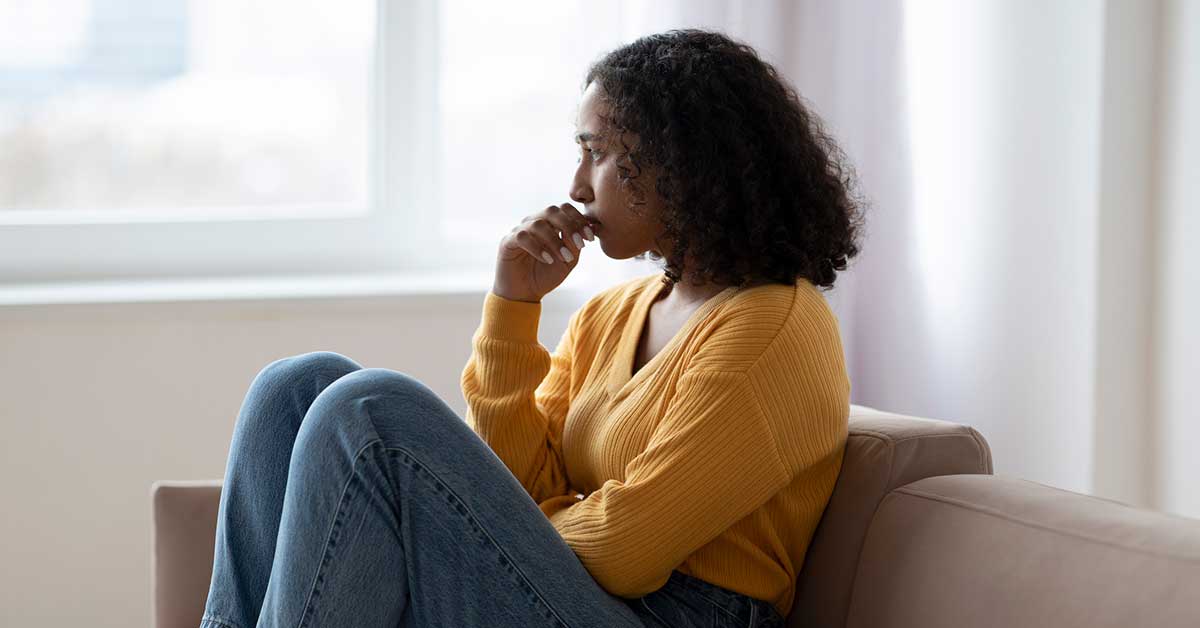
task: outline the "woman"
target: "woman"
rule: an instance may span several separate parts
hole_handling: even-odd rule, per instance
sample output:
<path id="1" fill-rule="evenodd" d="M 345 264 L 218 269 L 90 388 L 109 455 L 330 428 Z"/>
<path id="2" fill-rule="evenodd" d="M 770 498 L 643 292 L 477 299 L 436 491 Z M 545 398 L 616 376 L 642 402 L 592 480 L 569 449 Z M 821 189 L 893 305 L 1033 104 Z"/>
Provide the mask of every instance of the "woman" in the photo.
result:
<path id="1" fill-rule="evenodd" d="M 255 377 L 237 420 L 220 503 L 214 569 L 202 627 L 299 626 L 781 626 L 791 607 L 796 574 L 841 467 L 850 392 L 836 320 L 820 294 L 856 253 L 860 218 L 840 152 L 785 82 L 748 47 L 715 32 L 681 30 L 645 37 L 603 56 L 587 73 L 577 124 L 581 158 L 569 191 L 572 201 L 529 215 L 500 242 L 495 276 L 461 381 L 469 410 L 464 421 L 421 382 L 394 370 L 363 367 L 336 352 L 316 352 L 274 361 Z M 553 355 L 536 341 L 541 299 L 573 271 L 587 243 L 598 241 L 608 257 L 665 259 L 665 271 L 603 290 L 575 312 Z"/>

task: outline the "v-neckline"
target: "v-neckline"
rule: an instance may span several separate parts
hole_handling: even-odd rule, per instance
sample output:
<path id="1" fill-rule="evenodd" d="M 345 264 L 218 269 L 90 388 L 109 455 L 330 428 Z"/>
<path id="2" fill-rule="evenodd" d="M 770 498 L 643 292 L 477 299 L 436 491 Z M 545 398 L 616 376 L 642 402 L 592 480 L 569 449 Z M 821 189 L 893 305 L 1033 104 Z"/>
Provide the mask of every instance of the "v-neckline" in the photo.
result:
<path id="1" fill-rule="evenodd" d="M 632 309 L 629 318 L 625 321 L 614 358 L 614 365 L 609 374 L 609 391 L 616 397 L 624 390 L 638 384 L 652 373 L 665 354 L 669 354 L 682 339 L 713 309 L 736 291 L 737 286 L 730 286 L 706 300 L 690 314 L 686 321 L 664 346 L 633 374 L 633 367 L 642 333 L 646 325 L 650 308 L 667 286 L 662 283 L 661 276 L 657 275 L 650 278 L 651 285 L 641 291 Z"/>

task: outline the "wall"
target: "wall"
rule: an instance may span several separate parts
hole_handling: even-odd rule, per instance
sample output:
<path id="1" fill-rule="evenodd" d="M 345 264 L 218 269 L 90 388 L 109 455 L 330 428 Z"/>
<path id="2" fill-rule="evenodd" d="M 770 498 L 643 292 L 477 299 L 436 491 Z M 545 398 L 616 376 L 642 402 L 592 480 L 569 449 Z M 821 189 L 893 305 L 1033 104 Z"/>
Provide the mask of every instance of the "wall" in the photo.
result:
<path id="1" fill-rule="evenodd" d="M 483 292 L 456 294 L 325 299 L 289 299 L 0 307 L 0 421 L 5 427 L 0 446 L 0 492 L 6 501 L 0 523 L 0 626 L 148 626 L 150 622 L 150 484 L 156 480 L 222 478 L 233 425 L 247 387 L 259 369 L 277 358 L 315 350 L 337 351 L 368 367 L 386 367 L 408 373 L 427 384 L 461 414 L 466 408 L 457 384 L 480 316 Z M 539 337 L 544 347 L 554 347 L 582 294 L 563 292 L 546 297 Z"/>

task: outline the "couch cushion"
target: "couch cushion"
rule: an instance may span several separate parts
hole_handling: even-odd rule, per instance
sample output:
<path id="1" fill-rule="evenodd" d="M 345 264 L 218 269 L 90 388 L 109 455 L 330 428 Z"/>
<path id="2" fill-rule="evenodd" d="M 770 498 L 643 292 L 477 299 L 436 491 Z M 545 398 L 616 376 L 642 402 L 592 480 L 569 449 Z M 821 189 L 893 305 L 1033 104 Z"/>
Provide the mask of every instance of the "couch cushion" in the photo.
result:
<path id="1" fill-rule="evenodd" d="M 1005 476 L 946 476 L 926 479 L 897 489 L 885 499 L 872 522 L 862 553 L 847 625 L 857 627 L 941 627 L 1042 626 L 1059 628 L 1148 626 L 1163 627 L 1200 626 L 1200 520 L 1172 516 Z"/>
<path id="2" fill-rule="evenodd" d="M 965 425 L 886 412 L 853 404 L 850 409 L 849 435 L 842 467 L 834 490 L 810 544 L 797 580 L 796 595 L 787 625 L 826 628 L 845 626 L 856 567 L 870 521 L 881 501 L 893 489 L 930 476 L 971 473 L 992 474 L 991 452 L 984 438 L 974 429 Z"/>

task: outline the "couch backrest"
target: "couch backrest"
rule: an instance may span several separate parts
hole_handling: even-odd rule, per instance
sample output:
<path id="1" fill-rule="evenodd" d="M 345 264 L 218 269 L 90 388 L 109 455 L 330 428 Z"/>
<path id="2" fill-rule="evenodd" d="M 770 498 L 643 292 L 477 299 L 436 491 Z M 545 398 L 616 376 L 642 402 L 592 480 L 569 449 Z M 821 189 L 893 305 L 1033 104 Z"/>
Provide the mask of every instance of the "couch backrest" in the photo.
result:
<path id="1" fill-rule="evenodd" d="M 1172 516 L 1006 476 L 934 476 L 897 489 L 886 497 L 873 518 L 858 564 L 847 625 L 853 628 L 882 628 L 999 627 L 1112 628 L 1132 626 L 1200 627 L 1200 520 Z"/>
<path id="2" fill-rule="evenodd" d="M 794 603 L 788 619 L 788 627 L 837 628 L 845 626 L 859 557 L 871 520 L 883 498 L 894 489 L 926 477 L 953 474 L 991 474 L 993 469 L 990 448 L 980 433 L 967 425 L 884 412 L 860 405 L 851 405 L 849 437 L 841 471 L 827 507 L 811 541 L 798 577 Z"/>

